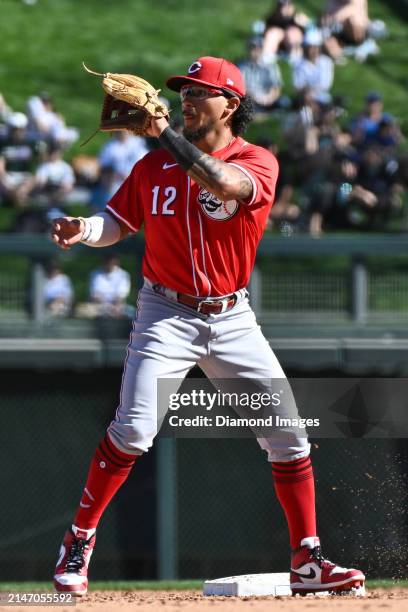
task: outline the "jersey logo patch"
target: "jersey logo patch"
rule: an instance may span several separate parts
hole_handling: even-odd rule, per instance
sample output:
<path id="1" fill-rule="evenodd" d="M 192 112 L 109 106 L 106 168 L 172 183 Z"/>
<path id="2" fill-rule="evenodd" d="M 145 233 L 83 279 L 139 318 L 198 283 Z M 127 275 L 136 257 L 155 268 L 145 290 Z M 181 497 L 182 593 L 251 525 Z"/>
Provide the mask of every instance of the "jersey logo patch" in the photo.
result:
<path id="1" fill-rule="evenodd" d="M 236 214 L 239 206 L 238 202 L 235 200 L 225 201 L 227 202 L 222 201 L 203 187 L 199 192 L 197 200 L 205 214 L 209 217 L 215 220 L 222 221 L 229 219 Z"/>

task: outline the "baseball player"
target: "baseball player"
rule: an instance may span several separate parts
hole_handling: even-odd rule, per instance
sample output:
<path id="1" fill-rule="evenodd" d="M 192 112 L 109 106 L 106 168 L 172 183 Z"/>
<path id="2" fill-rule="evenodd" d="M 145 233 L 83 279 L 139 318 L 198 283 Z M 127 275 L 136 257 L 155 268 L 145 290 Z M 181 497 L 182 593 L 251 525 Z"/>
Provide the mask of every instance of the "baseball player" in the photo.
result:
<path id="1" fill-rule="evenodd" d="M 169 77 L 167 86 L 180 94 L 184 126 L 183 136 L 172 130 L 166 118 L 153 119 L 147 133 L 158 140 L 162 147 L 149 153 L 135 165 L 130 175 L 110 201 L 105 211 L 89 218 L 59 218 L 53 223 L 52 238 L 64 250 L 79 242 L 96 248 L 111 245 L 144 226 L 145 250 L 143 265 L 144 284 L 139 293 L 137 311 L 127 351 L 117 411 L 94 455 L 73 524 L 65 534 L 55 572 L 54 583 L 57 590 L 81 595 L 87 592 L 87 568 L 95 542 L 95 531 L 104 510 L 127 477 L 138 457 L 149 449 L 157 432 L 157 381 L 160 377 L 182 379 L 196 363 L 210 379 L 244 379 L 261 381 L 285 379 L 285 374 L 259 327 L 248 302 L 247 286 L 254 263 L 257 246 L 263 234 L 273 201 L 279 163 L 271 153 L 244 140 L 241 136 L 251 118 L 251 102 L 245 91 L 242 75 L 235 65 L 222 58 L 200 57 L 189 66 L 186 75 Z M 258 440 L 271 462 L 274 486 L 287 520 L 292 551 L 290 580 L 292 591 L 305 593 L 326 590 L 347 590 L 364 583 L 365 577 L 359 570 L 341 568 L 323 557 L 316 531 L 314 480 L 308 440 L 294 433 L 282 438 L 262 438 Z"/>

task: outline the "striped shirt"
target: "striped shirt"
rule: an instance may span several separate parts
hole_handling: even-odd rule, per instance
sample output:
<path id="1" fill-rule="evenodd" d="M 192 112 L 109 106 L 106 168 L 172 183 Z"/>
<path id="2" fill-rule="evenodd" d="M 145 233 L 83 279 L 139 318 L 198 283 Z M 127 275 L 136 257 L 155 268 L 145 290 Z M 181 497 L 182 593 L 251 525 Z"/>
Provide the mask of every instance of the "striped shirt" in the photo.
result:
<path id="1" fill-rule="evenodd" d="M 243 75 L 247 93 L 256 100 L 260 96 L 267 94 L 273 88 L 282 87 L 282 78 L 280 69 L 277 62 L 263 63 L 264 62 L 254 63 L 250 61 L 245 61 L 238 65 Z"/>

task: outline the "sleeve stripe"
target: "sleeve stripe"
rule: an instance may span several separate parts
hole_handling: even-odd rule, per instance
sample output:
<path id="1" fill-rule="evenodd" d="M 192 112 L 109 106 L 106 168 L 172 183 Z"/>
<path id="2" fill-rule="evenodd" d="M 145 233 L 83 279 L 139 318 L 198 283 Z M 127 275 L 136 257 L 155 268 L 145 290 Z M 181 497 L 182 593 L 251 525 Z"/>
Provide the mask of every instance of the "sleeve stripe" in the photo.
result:
<path id="1" fill-rule="evenodd" d="M 107 209 L 119 219 L 127 225 L 133 232 L 137 233 L 138 230 L 132 226 L 129 222 L 116 212 L 113 208 L 108 205 L 107 204 L 106 209 Z"/>
<path id="2" fill-rule="evenodd" d="M 253 194 L 250 202 L 243 202 L 243 204 L 248 206 L 252 204 L 255 200 L 257 195 L 257 185 L 254 179 L 250 173 L 246 169 L 242 167 L 238 164 L 232 162 L 228 162 L 230 166 L 231 165 L 238 168 L 240 170 L 249 178 L 252 184 L 253 188 Z"/>

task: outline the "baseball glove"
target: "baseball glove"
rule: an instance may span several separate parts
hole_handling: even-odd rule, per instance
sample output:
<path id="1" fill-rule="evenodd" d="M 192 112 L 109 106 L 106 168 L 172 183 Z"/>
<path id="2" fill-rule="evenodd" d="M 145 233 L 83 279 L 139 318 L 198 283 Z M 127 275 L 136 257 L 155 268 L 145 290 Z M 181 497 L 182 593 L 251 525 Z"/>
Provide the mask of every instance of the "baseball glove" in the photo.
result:
<path id="1" fill-rule="evenodd" d="M 169 113 L 169 109 L 157 98 L 160 90 L 156 90 L 150 83 L 140 77 L 126 74 L 110 73 L 103 74 L 92 71 L 83 63 L 84 68 L 88 73 L 103 77 L 102 86 L 106 93 L 104 98 L 99 129 L 103 131 L 128 130 L 138 135 L 144 136 L 150 125 L 152 118 L 166 117 Z"/>

